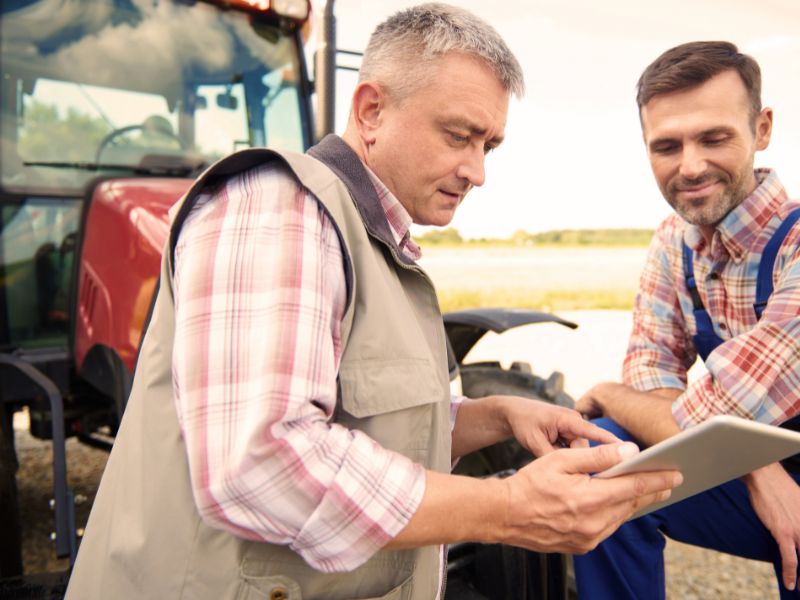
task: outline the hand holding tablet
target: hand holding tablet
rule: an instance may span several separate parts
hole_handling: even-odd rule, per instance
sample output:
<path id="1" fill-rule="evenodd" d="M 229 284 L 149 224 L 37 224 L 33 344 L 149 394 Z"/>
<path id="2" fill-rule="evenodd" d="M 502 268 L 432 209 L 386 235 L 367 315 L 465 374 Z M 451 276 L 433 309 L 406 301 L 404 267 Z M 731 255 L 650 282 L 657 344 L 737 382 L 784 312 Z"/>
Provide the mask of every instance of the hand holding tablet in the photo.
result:
<path id="1" fill-rule="evenodd" d="M 701 424 L 646 449 L 637 455 L 594 476 L 602 479 L 635 472 L 675 469 L 680 471 L 684 478 L 683 483 L 673 490 L 669 500 L 653 504 L 635 514 L 633 519 L 746 474 L 761 467 L 800 452 L 800 433 L 728 415 L 718 415 Z"/>

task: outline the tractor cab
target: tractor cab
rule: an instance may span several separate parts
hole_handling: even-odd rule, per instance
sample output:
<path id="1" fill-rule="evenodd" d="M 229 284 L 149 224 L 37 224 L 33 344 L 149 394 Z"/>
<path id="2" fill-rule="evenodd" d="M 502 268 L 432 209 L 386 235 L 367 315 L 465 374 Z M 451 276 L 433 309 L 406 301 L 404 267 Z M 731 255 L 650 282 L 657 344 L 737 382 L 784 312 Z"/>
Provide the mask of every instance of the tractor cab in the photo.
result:
<path id="1" fill-rule="evenodd" d="M 40 363 L 67 361 L 51 374 L 67 400 L 76 393 L 114 397 L 108 382 L 130 375 L 158 270 L 157 263 L 167 231 L 167 211 L 204 167 L 237 149 L 263 145 L 302 151 L 311 144 L 310 91 L 304 64 L 302 30 L 309 16 L 307 0 L 282 1 L 275 8 L 268 1 L 124 0 L 8 0 L 2 3 L 0 73 L 0 350 Z"/>

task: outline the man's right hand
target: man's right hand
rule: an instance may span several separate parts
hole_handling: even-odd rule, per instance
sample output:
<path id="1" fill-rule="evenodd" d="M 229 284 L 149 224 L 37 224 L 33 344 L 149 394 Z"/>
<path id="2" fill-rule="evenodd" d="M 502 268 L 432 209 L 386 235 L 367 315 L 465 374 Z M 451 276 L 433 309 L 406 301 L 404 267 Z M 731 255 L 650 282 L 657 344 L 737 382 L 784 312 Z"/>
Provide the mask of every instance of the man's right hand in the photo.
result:
<path id="1" fill-rule="evenodd" d="M 510 477 L 478 479 L 427 471 L 425 493 L 420 505 L 403 530 L 387 543 L 386 548 L 397 549 L 466 541 L 508 544 L 543 552 L 583 553 L 592 549 L 634 513 L 653 502 L 664 500 L 683 479 L 677 471 L 631 474 L 608 479 L 592 478 L 590 474 L 602 471 L 637 453 L 639 449 L 630 442 L 599 445 L 595 447 L 557 450 L 537 459 Z"/>
<path id="2" fill-rule="evenodd" d="M 671 490 L 682 482 L 682 476 L 676 471 L 667 471 L 631 474 L 608 479 L 593 478 L 588 474 L 602 471 L 637 453 L 639 449 L 632 443 L 602 445 L 590 448 L 559 450 L 536 460 L 502 482 L 506 488 L 507 500 L 504 524 L 496 541 L 543 552 L 584 553 L 593 549 L 633 514 L 647 505 L 664 500 L 670 496 Z"/>

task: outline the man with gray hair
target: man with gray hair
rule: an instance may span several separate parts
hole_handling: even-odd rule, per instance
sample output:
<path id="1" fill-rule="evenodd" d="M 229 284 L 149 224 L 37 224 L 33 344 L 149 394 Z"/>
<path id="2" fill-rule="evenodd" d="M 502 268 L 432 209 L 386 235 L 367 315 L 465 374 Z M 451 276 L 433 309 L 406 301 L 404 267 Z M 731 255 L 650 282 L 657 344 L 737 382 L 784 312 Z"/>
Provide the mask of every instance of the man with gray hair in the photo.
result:
<path id="1" fill-rule="evenodd" d="M 345 136 L 329 136 L 305 155 L 254 148 L 223 159 L 203 175 L 176 207 L 156 305 L 141 351 L 131 399 L 97 497 L 68 592 L 71 599 L 116 598 L 411 598 L 428 600 L 442 596 L 445 558 L 442 544 L 468 540 L 511 544 L 536 550 L 583 552 L 593 547 L 635 511 L 668 495 L 681 477 L 670 471 L 595 481 L 587 474 L 612 466 L 637 449 L 587 423 L 574 411 L 517 397 L 450 398 L 444 327 L 432 283 L 416 262 L 420 252 L 408 233 L 411 223 L 446 225 L 471 187 L 484 183 L 484 155 L 502 142 L 510 94 L 523 93 L 519 64 L 494 29 L 463 10 L 431 3 L 400 12 L 378 27 L 369 44 Z M 448 474 L 453 459 L 513 435 L 540 459 L 506 479 L 479 480 Z M 589 450 L 586 438 L 609 444 Z"/>

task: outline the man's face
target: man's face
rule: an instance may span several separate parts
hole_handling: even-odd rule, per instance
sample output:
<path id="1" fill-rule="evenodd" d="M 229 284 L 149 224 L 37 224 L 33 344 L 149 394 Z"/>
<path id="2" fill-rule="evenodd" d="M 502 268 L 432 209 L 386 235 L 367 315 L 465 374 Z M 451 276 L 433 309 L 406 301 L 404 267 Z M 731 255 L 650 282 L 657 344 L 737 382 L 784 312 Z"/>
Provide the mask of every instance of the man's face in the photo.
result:
<path id="1" fill-rule="evenodd" d="M 725 71 L 696 87 L 688 90 L 656 95 L 641 110 L 644 137 L 653 173 L 666 200 L 684 220 L 698 226 L 707 234 L 734 208 L 740 204 L 757 186 L 753 170 L 754 153 L 768 146 L 771 131 L 772 113 L 766 108 L 757 117 L 753 133 L 749 101 L 745 87 L 736 71 Z"/>
<path id="2" fill-rule="evenodd" d="M 430 83 L 398 103 L 387 97 L 380 113 L 379 124 L 375 130 L 375 142 L 368 147 L 365 158 L 368 165 L 404 206 L 416 224 L 444 226 L 450 223 L 458 206 L 471 188 L 484 184 L 484 155 L 501 143 L 507 116 L 509 95 L 491 70 L 480 61 L 464 54 L 450 53 L 437 61 L 437 73 Z"/>

